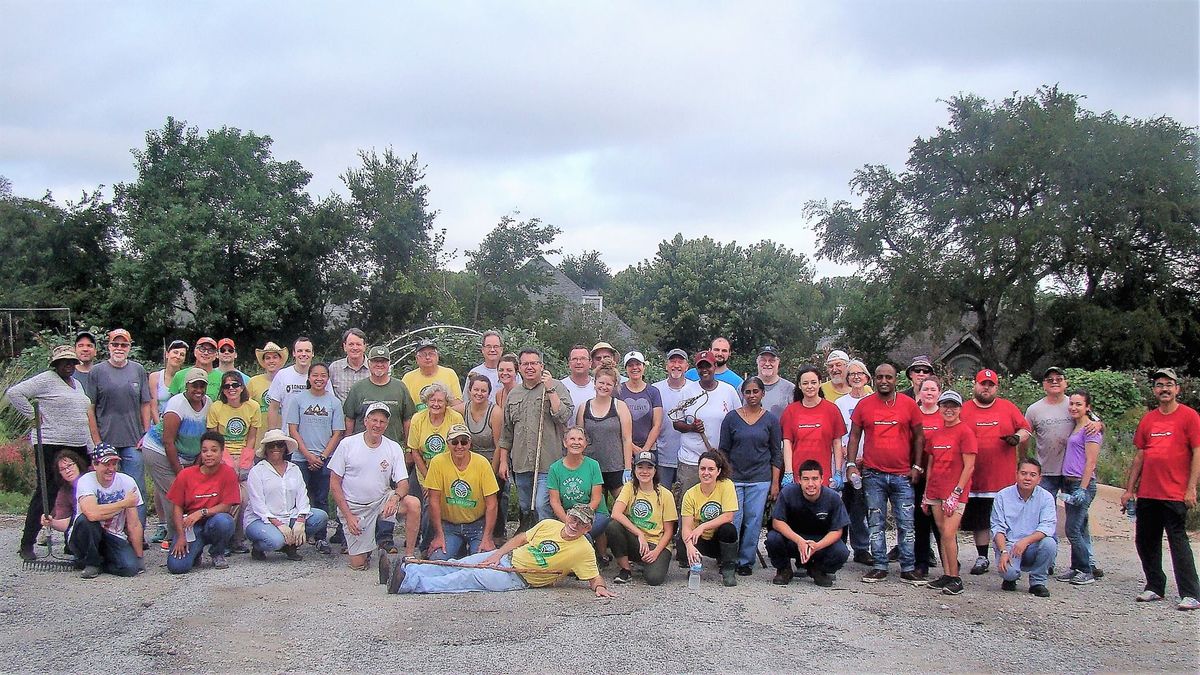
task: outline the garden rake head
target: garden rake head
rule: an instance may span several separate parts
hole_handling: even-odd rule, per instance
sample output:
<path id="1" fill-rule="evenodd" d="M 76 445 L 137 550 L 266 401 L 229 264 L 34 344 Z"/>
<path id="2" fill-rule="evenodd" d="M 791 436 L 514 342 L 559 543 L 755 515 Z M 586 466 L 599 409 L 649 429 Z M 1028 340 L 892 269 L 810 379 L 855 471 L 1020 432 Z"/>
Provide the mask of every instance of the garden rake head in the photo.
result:
<path id="1" fill-rule="evenodd" d="M 42 557 L 24 561 L 23 565 L 25 569 L 33 571 L 68 572 L 76 571 L 76 563 L 74 559 L 59 556 L 53 553 L 53 530 L 49 530 L 47 538 L 47 555 Z"/>

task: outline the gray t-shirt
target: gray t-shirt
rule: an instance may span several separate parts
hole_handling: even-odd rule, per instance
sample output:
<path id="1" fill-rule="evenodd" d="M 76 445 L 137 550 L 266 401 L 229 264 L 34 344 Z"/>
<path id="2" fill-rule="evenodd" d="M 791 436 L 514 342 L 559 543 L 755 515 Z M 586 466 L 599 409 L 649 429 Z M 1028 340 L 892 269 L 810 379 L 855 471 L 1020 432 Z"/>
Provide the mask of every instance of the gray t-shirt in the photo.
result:
<path id="1" fill-rule="evenodd" d="M 1044 398 L 1030 405 L 1024 415 L 1035 433 L 1037 457 L 1042 464 L 1042 474 L 1049 476 L 1061 476 L 1067 442 L 1074 428 L 1075 423 L 1069 415 L 1068 400 L 1065 396 L 1062 401 L 1056 404 L 1051 404 Z"/>
<path id="2" fill-rule="evenodd" d="M 105 361 L 94 366 L 90 372 L 90 384 L 101 441 L 120 448 L 135 446 L 144 434 L 141 417 L 141 405 L 151 401 L 151 392 L 148 385 L 148 374 L 140 363 L 128 360 L 125 365 L 119 368 Z"/>
<path id="3" fill-rule="evenodd" d="M 342 402 L 328 388 L 320 398 L 313 394 L 310 389 L 298 391 L 288 396 L 283 416 L 285 425 L 296 424 L 299 433 L 309 451 L 315 453 L 323 453 L 335 431 L 344 431 L 345 421 Z M 303 454 L 298 450 L 291 454 L 291 459 L 297 462 L 304 461 Z"/>
<path id="4" fill-rule="evenodd" d="M 762 400 L 762 407 L 767 410 L 782 418 L 783 410 L 793 401 L 795 390 L 795 385 L 787 379 L 780 378 L 773 384 L 765 385 L 765 391 Z"/>

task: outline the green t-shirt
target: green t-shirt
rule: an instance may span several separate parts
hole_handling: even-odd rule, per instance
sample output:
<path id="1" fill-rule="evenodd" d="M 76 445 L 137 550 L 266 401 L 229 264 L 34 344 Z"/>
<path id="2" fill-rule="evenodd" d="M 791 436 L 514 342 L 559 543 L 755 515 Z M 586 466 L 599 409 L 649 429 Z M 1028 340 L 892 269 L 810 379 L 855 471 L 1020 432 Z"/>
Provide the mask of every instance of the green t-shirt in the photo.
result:
<path id="1" fill-rule="evenodd" d="M 387 404 L 391 411 L 388 426 L 384 433 L 386 437 L 406 447 L 403 423 L 411 419 L 416 412 L 416 408 L 405 385 L 397 378 L 391 377 L 386 385 L 378 386 L 369 379 L 359 381 L 350 388 L 343 406 L 343 416 L 354 419 L 354 428 L 346 430 L 347 435 L 364 431 L 363 420 L 367 407 L 373 403 L 380 402 Z"/>
<path id="2" fill-rule="evenodd" d="M 576 470 L 569 469 L 564 463 L 564 459 L 560 459 L 551 466 L 547 475 L 547 488 L 557 490 L 565 511 L 578 504 L 589 505 L 593 486 L 603 486 L 603 476 L 598 462 L 590 457 L 584 457 L 583 462 Z M 609 513 L 606 501 L 602 496 L 597 513 Z"/>

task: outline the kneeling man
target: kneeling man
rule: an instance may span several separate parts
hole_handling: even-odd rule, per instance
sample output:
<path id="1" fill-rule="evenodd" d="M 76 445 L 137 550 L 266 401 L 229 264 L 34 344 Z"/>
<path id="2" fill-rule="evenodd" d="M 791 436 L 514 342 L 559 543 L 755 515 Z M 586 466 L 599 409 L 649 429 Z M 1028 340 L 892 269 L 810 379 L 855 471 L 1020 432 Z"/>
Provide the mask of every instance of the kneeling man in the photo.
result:
<path id="1" fill-rule="evenodd" d="M 832 587 L 835 574 L 849 558 L 849 549 L 841 540 L 843 530 L 849 525 L 849 516 L 839 493 L 825 486 L 820 462 L 808 459 L 799 466 L 800 482 L 786 486 L 781 492 L 772 512 L 772 530 L 767 534 L 766 547 L 772 565 L 778 570 L 772 582 L 777 585 L 787 585 L 794 576 L 791 562 L 794 558 L 818 586 Z"/>
<path id="2" fill-rule="evenodd" d="M 489 552 L 495 549 L 491 533 L 496 519 L 499 487 L 489 461 L 482 456 L 471 451 L 471 433 L 466 425 L 456 424 L 451 427 L 447 435 L 449 452 L 438 453 L 430 462 L 424 485 L 427 492 L 427 505 L 434 534 L 429 547 L 429 558 L 437 560 L 454 559 L 481 552 Z"/>
<path id="3" fill-rule="evenodd" d="M 134 576 L 143 569 L 143 531 L 137 508 L 144 503 L 133 478 L 117 470 L 121 459 L 118 449 L 109 444 L 100 443 L 91 453 L 93 471 L 81 476 L 76 484 L 77 515 L 70 529 L 69 546 L 76 556 L 77 563 L 84 566 L 80 576 L 84 578 L 96 578 L 102 571 L 118 576 Z"/>
<path id="4" fill-rule="evenodd" d="M 1023 570 L 1029 574 L 1029 593 L 1041 597 L 1050 597 L 1050 592 L 1046 585 L 1049 569 L 1054 563 L 1057 551 L 1056 531 L 1057 519 L 1055 499 L 1048 491 L 1040 487 L 1041 465 L 1035 458 L 1022 458 L 1018 464 L 1016 483 L 999 491 L 994 500 L 991 513 L 991 530 L 998 563 L 997 568 L 1003 578 L 1002 590 L 1015 591 L 1017 581 Z"/>

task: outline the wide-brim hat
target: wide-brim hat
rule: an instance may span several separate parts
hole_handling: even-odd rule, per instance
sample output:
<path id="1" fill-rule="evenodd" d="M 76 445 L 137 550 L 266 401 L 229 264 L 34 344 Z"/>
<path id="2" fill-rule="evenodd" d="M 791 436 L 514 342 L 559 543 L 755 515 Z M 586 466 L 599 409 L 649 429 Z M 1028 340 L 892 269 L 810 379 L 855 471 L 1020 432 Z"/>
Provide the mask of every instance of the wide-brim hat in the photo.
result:
<path id="1" fill-rule="evenodd" d="M 265 369 L 265 365 L 263 362 L 263 355 L 269 353 L 276 353 L 281 355 L 283 363 L 286 363 L 289 357 L 289 351 L 286 347 L 282 347 L 273 342 L 267 342 L 263 348 L 255 350 L 256 355 L 256 359 L 259 365 Z"/>
<path id="2" fill-rule="evenodd" d="M 66 360 L 71 360 L 79 363 L 80 361 L 72 345 L 61 345 L 54 348 L 51 353 L 48 363 L 52 367 L 57 361 Z"/>
<path id="3" fill-rule="evenodd" d="M 289 453 L 295 452 L 298 448 L 297 441 L 288 435 L 277 429 L 271 429 L 264 434 L 262 438 L 258 441 L 255 451 L 255 456 L 260 459 L 265 458 L 265 445 L 269 443 L 282 442 L 286 444 Z"/>

